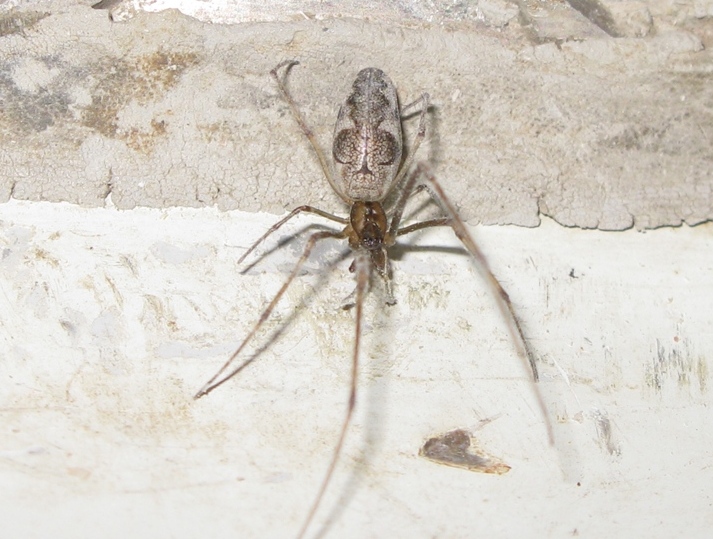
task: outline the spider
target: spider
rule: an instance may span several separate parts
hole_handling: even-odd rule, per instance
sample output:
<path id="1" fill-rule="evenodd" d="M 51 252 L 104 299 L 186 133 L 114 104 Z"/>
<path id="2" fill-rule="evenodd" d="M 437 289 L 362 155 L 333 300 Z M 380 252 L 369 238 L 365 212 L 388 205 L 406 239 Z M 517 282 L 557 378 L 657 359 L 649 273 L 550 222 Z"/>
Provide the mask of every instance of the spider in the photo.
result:
<path id="1" fill-rule="evenodd" d="M 238 265 L 267 238 L 299 213 L 310 213 L 342 225 L 342 230 L 324 230 L 313 233 L 308 239 L 300 257 L 287 278 L 242 342 L 221 368 L 195 395 L 196 399 L 208 394 L 241 371 L 255 356 L 228 370 L 267 319 L 319 242 L 330 239 L 347 241 L 355 256 L 349 271 L 355 274 L 356 288 L 352 295 L 355 314 L 355 332 L 348 403 L 331 461 L 298 535 L 303 538 L 319 507 L 339 459 L 356 403 L 364 299 L 373 273 L 379 274 L 385 285 L 387 304 L 394 304 L 388 253 L 399 237 L 425 228 L 447 226 L 453 230 L 495 293 L 499 310 L 506 321 L 519 356 L 530 369 L 535 383 L 538 377 L 535 364 L 531 357 L 508 295 L 490 270 L 486 259 L 471 236 L 440 184 L 425 163 L 420 163 L 409 174 L 416 152 L 426 134 L 426 119 L 430 98 L 427 92 L 405 107 L 400 108 L 395 87 L 389 77 L 380 69 L 366 68 L 358 72 L 350 94 L 340 108 L 334 132 L 332 152 L 333 166 L 329 164 L 285 84 L 287 73 L 300 62 L 289 60 L 278 64 L 271 72 L 280 93 L 315 152 L 325 176 L 331 187 L 350 209 L 348 217 L 340 217 L 311 206 L 299 206 L 267 230 L 238 260 Z M 402 216 L 408 201 L 414 193 L 426 190 L 446 215 L 401 227 Z M 404 112 L 420 107 L 418 126 L 409 154 L 405 158 L 401 122 Z M 539 406 L 546 419 L 546 410 L 542 396 L 534 385 Z M 547 421 L 548 436 L 552 440 L 551 427 Z"/>

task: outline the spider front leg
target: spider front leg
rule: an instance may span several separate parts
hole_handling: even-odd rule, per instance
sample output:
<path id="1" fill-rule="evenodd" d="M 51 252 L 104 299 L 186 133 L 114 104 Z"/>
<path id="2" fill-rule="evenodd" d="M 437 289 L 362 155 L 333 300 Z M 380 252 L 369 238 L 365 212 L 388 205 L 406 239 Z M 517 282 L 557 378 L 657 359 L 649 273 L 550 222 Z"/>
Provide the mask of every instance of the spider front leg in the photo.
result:
<path id="1" fill-rule="evenodd" d="M 265 239 L 281 227 L 288 221 L 300 213 L 305 212 L 312 213 L 327 219 L 346 225 L 347 223 L 347 219 L 339 217 L 314 207 L 306 205 L 302 205 L 294 209 L 285 217 L 273 225 L 257 240 L 248 248 L 238 260 L 237 263 L 239 265 L 245 260 L 247 256 L 255 250 Z"/>
<path id="2" fill-rule="evenodd" d="M 310 255 L 316 243 L 324 239 L 332 238 L 340 239 L 345 237 L 345 232 L 322 231 L 312 234 L 308 240 L 301 256 L 288 277 L 268 305 L 263 311 L 258 320 L 236 350 L 210 380 L 208 380 L 194 396 L 195 400 L 209 393 L 233 377 L 258 356 L 255 355 L 236 367 L 226 374 L 223 374 L 241 353 L 256 334 L 259 329 L 269 317 L 277 304 L 295 278 Z"/>
<path id="3" fill-rule="evenodd" d="M 330 185 L 333 191 L 341 197 L 347 204 L 351 202 L 342 192 L 338 187 L 333 176 L 333 170 L 319 144 L 313 131 L 308 125 L 298 107 L 294 99 L 286 86 L 285 81 L 288 72 L 294 66 L 299 65 L 299 62 L 295 60 L 288 60 L 280 63 L 270 72 L 273 77 L 283 98 L 288 105 L 298 125 L 312 147 L 317 157 L 325 177 Z M 284 67 L 284 74 L 280 78 L 279 71 Z"/>

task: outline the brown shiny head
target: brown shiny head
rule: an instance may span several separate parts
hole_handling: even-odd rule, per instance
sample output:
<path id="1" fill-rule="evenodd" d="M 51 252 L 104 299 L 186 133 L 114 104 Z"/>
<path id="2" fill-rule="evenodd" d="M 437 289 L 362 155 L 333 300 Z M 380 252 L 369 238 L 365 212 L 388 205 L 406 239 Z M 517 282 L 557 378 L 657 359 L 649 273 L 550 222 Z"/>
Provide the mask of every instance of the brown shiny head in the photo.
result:
<path id="1" fill-rule="evenodd" d="M 372 251 L 384 247 L 384 240 L 388 226 L 386 214 L 382 206 L 379 202 L 357 202 L 352 205 L 350 216 L 350 223 L 353 233 L 350 238 L 350 244 L 352 248 L 361 248 Z"/>

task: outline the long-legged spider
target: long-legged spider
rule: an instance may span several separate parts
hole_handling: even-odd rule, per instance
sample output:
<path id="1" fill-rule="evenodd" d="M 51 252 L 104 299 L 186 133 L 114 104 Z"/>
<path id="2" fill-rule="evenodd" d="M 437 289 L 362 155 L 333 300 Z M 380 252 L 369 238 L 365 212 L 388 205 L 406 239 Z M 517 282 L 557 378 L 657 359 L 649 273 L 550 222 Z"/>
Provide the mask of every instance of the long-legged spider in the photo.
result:
<path id="1" fill-rule="evenodd" d="M 387 75 L 379 69 L 367 68 L 359 72 L 348 97 L 340 109 L 333 139 L 333 168 L 329 163 L 284 84 L 287 73 L 298 61 L 284 61 L 271 71 L 280 92 L 316 153 L 325 176 L 332 188 L 350 208 L 349 218 L 343 218 L 310 206 L 300 206 L 276 223 L 240 257 L 239 264 L 263 241 L 299 213 L 312 213 L 345 226 L 341 231 L 318 231 L 310 236 L 299 259 L 288 277 L 239 346 L 221 368 L 196 394 L 195 399 L 207 394 L 237 374 L 251 359 L 225 373 L 267 319 L 310 255 L 317 243 L 326 239 L 347 239 L 355 257 L 350 269 L 356 276 L 354 303 L 356 321 L 348 404 L 331 461 L 298 536 L 303 537 L 319 506 L 338 461 L 356 404 L 358 370 L 364 299 L 373 269 L 384 279 L 388 304 L 395 303 L 391 289 L 388 249 L 395 245 L 398 237 L 429 227 L 450 226 L 471 256 L 481 273 L 494 291 L 501 314 L 507 322 L 512 339 L 525 366 L 531 369 L 533 380 L 537 382 L 537 372 L 527 348 L 523 333 L 508 295 L 490 270 L 486 260 L 439 183 L 426 165 L 422 162 L 407 176 L 417 150 L 425 135 L 429 96 L 426 92 L 415 101 L 400 110 L 395 87 Z M 447 215 L 401 227 L 403 212 L 411 195 L 424 188 Z M 402 113 L 420 105 L 418 129 L 408 155 L 403 160 Z M 546 419 L 546 409 L 540 392 L 533 385 L 541 412 Z M 548 437 L 553 440 L 550 425 L 547 420 Z M 285 74 L 281 77 L 278 72 L 283 68 Z"/>

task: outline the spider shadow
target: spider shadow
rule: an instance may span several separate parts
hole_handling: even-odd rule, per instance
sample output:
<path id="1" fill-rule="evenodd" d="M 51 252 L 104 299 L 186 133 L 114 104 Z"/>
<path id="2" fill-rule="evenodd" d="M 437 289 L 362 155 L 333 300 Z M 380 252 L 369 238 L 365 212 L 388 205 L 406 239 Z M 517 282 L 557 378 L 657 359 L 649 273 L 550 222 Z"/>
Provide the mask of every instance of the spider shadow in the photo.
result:
<path id="1" fill-rule="evenodd" d="M 258 265 L 278 251 L 283 250 L 286 246 L 291 248 L 297 245 L 296 242 L 300 239 L 304 237 L 306 232 L 310 231 L 314 232 L 321 231 L 333 231 L 336 229 L 320 223 L 310 223 L 293 232 L 288 233 L 282 236 L 270 247 L 256 254 L 253 260 L 240 269 L 239 274 L 244 275 L 249 273 Z M 338 264 L 338 260 L 324 269 L 327 274 Z M 304 268 L 298 275 L 304 275 L 308 273 L 323 273 L 321 272 L 313 272 Z M 346 256 L 346 254 L 341 257 L 342 261 Z M 305 263 L 310 262 L 309 258 Z M 325 245 L 329 245 L 328 241 Z M 295 251 L 299 251 L 298 247 Z"/>

